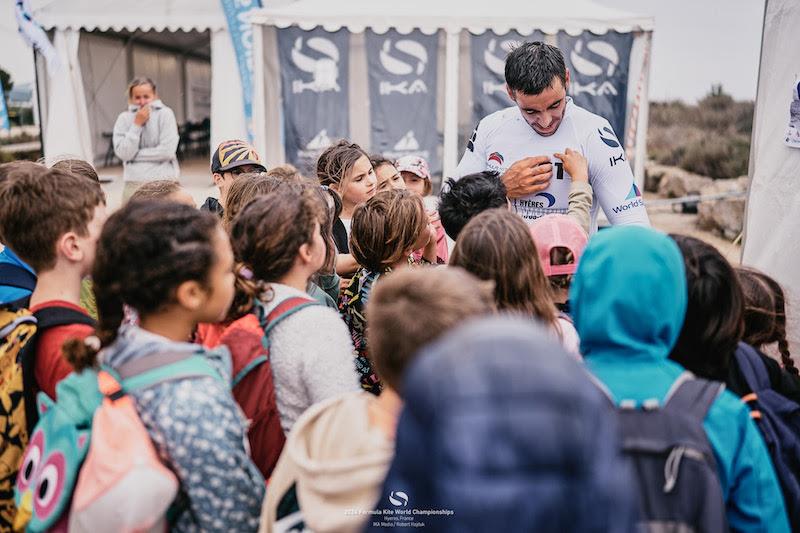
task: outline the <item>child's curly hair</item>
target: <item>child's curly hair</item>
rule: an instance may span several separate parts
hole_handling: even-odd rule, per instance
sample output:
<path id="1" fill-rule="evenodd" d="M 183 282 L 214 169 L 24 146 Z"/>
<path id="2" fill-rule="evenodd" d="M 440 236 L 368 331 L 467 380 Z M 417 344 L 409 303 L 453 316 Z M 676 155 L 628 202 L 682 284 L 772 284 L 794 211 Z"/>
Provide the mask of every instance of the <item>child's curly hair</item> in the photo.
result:
<path id="1" fill-rule="evenodd" d="M 100 341 L 98 347 L 90 342 L 71 340 L 64 345 L 65 356 L 76 371 L 95 366 L 98 350 L 114 342 L 124 317 L 124 304 L 133 309 L 142 317 L 160 310 L 174 301 L 176 289 L 184 282 L 194 280 L 206 285 L 209 273 L 216 260 L 212 239 L 219 222 L 214 215 L 180 204 L 150 200 L 130 202 L 108 218 L 99 239 L 92 276 L 98 311 L 97 337 Z"/>

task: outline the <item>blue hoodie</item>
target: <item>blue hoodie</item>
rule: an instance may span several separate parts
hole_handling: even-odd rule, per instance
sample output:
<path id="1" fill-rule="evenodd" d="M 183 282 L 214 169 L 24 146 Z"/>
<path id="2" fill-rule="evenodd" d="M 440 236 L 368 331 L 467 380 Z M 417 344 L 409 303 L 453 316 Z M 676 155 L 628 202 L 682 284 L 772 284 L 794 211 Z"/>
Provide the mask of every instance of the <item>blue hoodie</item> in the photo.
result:
<path id="1" fill-rule="evenodd" d="M 195 344 L 174 342 L 135 326 L 127 325 L 122 327 L 115 342 L 101 352 L 102 361 L 113 368 L 158 353 L 196 353 L 206 355 L 225 381 L 208 377 L 167 381 L 133 393 L 139 415 L 163 461 L 173 470 L 180 481 L 181 492 L 188 497 L 188 509 L 180 515 L 172 531 L 257 531 L 265 485 L 261 474 L 248 455 L 246 431 L 247 423 L 230 393 L 231 363 L 227 348 L 208 351 Z"/>
<path id="2" fill-rule="evenodd" d="M 406 402 L 397 427 L 396 452 L 377 505 L 380 512 L 404 510 L 417 523 L 425 523 L 426 531 L 449 532 L 478 531 L 508 531 L 625 533 L 635 530 L 635 502 L 631 474 L 621 455 L 615 418 L 607 401 L 578 364 L 567 355 L 548 330 L 527 320 L 502 316 L 470 321 L 423 349 L 405 375 L 402 391 Z M 384 532 L 383 521 L 400 531 L 419 531 L 418 524 L 383 514 L 370 518 L 368 532 Z M 445 510 L 444 514 L 420 514 L 428 510 Z M 397 496 L 407 499 L 407 505 L 399 506 Z"/>
<path id="3" fill-rule="evenodd" d="M 31 291 L 25 289 L 3 285 L 0 280 L 0 304 L 12 302 L 30 296 Z M 35 276 L 36 274 L 33 269 L 21 260 L 10 248 L 6 246 L 0 252 L 0 263 L 7 263 L 19 267 L 28 271 Z"/>
<path id="4" fill-rule="evenodd" d="M 687 305 L 687 292 L 683 258 L 676 244 L 667 236 L 647 228 L 629 226 L 608 228 L 594 236 L 584 251 L 571 288 L 570 298 L 575 326 L 581 338 L 581 348 L 587 368 L 606 385 L 618 402 L 629 399 L 640 403 L 651 398 L 663 400 L 672 384 L 685 369 L 667 358 L 681 331 Z M 719 475 L 726 503 L 729 526 L 734 531 L 788 532 L 789 528 L 780 488 L 764 442 L 745 405 L 730 392 L 724 391 L 711 407 L 703 424 L 718 463 Z"/>

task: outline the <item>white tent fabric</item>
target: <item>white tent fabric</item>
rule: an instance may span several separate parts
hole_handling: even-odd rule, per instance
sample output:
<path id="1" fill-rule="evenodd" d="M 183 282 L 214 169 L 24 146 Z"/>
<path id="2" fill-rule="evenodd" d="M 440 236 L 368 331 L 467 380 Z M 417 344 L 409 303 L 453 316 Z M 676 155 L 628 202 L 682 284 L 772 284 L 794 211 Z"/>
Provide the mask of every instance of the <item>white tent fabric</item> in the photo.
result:
<path id="1" fill-rule="evenodd" d="M 44 134 L 45 159 L 50 159 L 64 155 L 73 156 L 92 161 L 94 156 L 80 64 L 78 59 L 79 31 L 69 29 L 55 31 L 54 46 L 60 59 L 61 67 L 50 73 L 48 102 L 49 101 L 49 115 Z"/>
<path id="2" fill-rule="evenodd" d="M 465 2 L 461 0 L 408 0 L 401 2 L 385 0 L 349 0 L 345 2 L 332 2 L 328 0 L 302 0 L 283 6 L 266 8 L 252 17 L 254 22 L 270 24 L 282 28 L 295 24 L 307 30 L 320 25 L 327 31 L 335 31 L 343 27 L 355 33 L 360 33 L 369 28 L 378 33 L 384 33 L 391 28 L 407 34 L 416 28 L 431 35 L 440 29 L 453 33 L 465 29 L 478 35 L 490 28 L 500 35 L 515 29 L 525 36 L 536 29 L 552 35 L 562 30 L 575 35 L 587 30 L 600 35 L 612 29 L 621 32 L 653 30 L 653 19 L 606 7 L 587 0 L 573 0 L 557 2 L 533 2 L 522 0 L 497 0 L 490 2 Z"/>
<path id="3" fill-rule="evenodd" d="M 307 31 L 319 26 L 331 32 L 344 28 L 358 36 L 368 29 L 383 34 L 391 28 L 406 34 L 416 29 L 430 35 L 442 30 L 445 34 L 444 52 L 445 88 L 440 98 L 444 103 L 443 175 L 447 176 L 454 170 L 458 157 L 459 107 L 459 62 L 462 33 L 481 34 L 490 29 L 500 36 L 516 29 L 523 36 L 538 30 L 553 36 L 561 30 L 575 36 L 587 31 L 597 34 L 613 31 L 638 33 L 631 56 L 628 109 L 635 109 L 636 121 L 631 141 L 625 148 L 634 148 L 634 171 L 638 181 L 642 182 L 645 156 L 645 134 L 648 115 L 646 93 L 647 86 L 650 32 L 654 29 L 654 19 L 606 7 L 587 0 L 563 0 L 559 2 L 532 2 L 524 0 L 497 0 L 490 2 L 464 2 L 460 0 L 407 0 L 401 3 L 390 0 L 349 0 L 345 2 L 332 2 L 328 0 L 299 0 L 292 3 L 266 7 L 251 14 L 251 22 L 267 30 L 273 30 L 296 25 Z M 257 148 L 266 153 L 269 161 L 283 162 L 284 153 L 274 140 L 276 131 L 281 131 L 280 102 L 274 32 L 254 30 L 254 110 Z M 351 53 L 360 46 L 355 38 L 351 42 Z M 355 135 L 351 135 L 356 142 L 364 143 Z M 351 113 L 351 123 L 358 121 Z M 356 87 L 350 93 L 363 90 Z"/>
<path id="4" fill-rule="evenodd" d="M 161 31 L 220 30 L 227 28 L 220 0 L 138 0 L 134 2 L 115 0 L 32 0 L 31 4 L 34 17 L 46 29 L 57 28 L 68 28 L 90 30 L 114 31 L 127 30 Z"/>
<path id="5" fill-rule="evenodd" d="M 67 98 L 65 80 L 39 80 L 49 88 L 42 106 L 46 131 L 54 133 L 45 136 L 45 148 L 49 154 L 69 153 L 101 162 L 109 142 L 107 138 L 117 114 L 124 109 L 124 88 L 130 75 L 144 74 L 154 78 L 159 86 L 160 96 L 175 112 L 180 123 L 187 118 L 195 121 L 208 115 L 209 110 L 196 106 L 191 98 L 185 103 L 185 94 L 191 92 L 193 81 L 197 86 L 198 102 L 209 100 L 198 93 L 208 91 L 207 77 L 210 70 L 211 143 L 230 138 L 247 138 L 238 69 L 220 0 L 141 0 L 134 2 L 119 0 L 32 0 L 32 12 L 37 21 L 46 29 L 73 35 L 71 43 L 77 49 L 81 40 L 81 62 L 97 67 L 89 79 L 84 78 L 87 91 L 71 82 L 75 94 L 82 94 L 92 108 L 90 118 L 85 101 L 75 97 L 75 106 L 57 104 Z M 177 62 L 179 39 L 162 39 L 172 50 L 161 51 L 158 44 L 141 44 L 137 39 L 128 55 L 120 44 L 124 38 L 115 42 L 100 35 L 84 33 L 92 31 L 135 33 L 138 37 L 147 32 L 210 32 L 211 68 L 191 62 L 190 56 L 184 63 Z M 89 142 L 84 145 L 93 148 L 77 150 L 74 137 L 63 133 L 75 131 L 75 124 L 87 124 Z M 81 79 L 80 62 L 75 60 L 71 77 Z M 110 59 L 103 70 L 98 58 Z"/>
<path id="6" fill-rule="evenodd" d="M 794 354 L 800 351 L 800 241 L 795 232 L 800 215 L 800 148 L 791 148 L 783 143 L 789 121 L 789 107 L 796 78 L 800 73 L 800 49 L 797 45 L 797 32 L 800 25 L 800 4 L 795 0 L 767 0 L 766 5 L 750 163 L 751 182 L 747 204 L 742 264 L 757 268 L 774 277 L 783 287 L 787 295 L 787 334 Z"/>

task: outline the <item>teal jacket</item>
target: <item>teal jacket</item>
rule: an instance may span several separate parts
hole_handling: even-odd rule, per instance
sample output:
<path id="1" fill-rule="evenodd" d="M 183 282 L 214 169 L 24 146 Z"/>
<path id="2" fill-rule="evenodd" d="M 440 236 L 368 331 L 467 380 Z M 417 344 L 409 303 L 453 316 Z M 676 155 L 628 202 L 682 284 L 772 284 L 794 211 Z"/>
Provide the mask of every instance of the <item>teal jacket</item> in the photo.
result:
<path id="1" fill-rule="evenodd" d="M 668 236 L 647 228 L 630 226 L 602 230 L 592 238 L 583 254 L 571 288 L 570 298 L 575 325 L 581 340 L 581 349 L 587 368 L 606 385 L 618 402 L 629 399 L 640 403 L 651 398 L 663 400 L 672 384 L 685 369 L 667 358 L 682 328 L 687 304 L 687 291 L 683 258 L 677 246 Z M 724 391 L 711 407 L 704 422 L 704 427 L 716 457 L 731 530 L 746 532 L 788 532 L 789 528 L 781 491 L 764 442 L 745 405 L 730 392 Z"/>

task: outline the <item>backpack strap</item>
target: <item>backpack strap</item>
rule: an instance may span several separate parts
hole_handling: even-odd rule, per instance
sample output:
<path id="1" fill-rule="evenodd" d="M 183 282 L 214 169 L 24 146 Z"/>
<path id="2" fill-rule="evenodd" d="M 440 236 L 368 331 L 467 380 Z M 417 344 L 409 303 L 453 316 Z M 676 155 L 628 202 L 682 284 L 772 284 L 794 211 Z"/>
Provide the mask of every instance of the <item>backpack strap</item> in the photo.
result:
<path id="1" fill-rule="evenodd" d="M 741 372 L 748 386 L 754 393 L 771 388 L 771 384 L 766 366 L 755 349 L 746 343 L 740 342 L 736 348 L 734 356 Z"/>
<path id="2" fill-rule="evenodd" d="M 3 281 L 3 285 L 25 290 L 32 292 L 35 288 L 37 280 L 36 275 L 23 267 L 10 263 L 0 263 L 0 277 Z"/>
<path id="3" fill-rule="evenodd" d="M 684 372 L 673 385 L 664 402 L 664 409 L 675 412 L 687 413 L 691 415 L 693 419 L 703 422 L 712 404 L 726 387 L 723 383 L 697 378 L 688 372 Z"/>
<path id="4" fill-rule="evenodd" d="M 83 312 L 68 307 L 58 306 L 44 308 L 33 313 L 37 324 L 37 328 L 34 338 L 28 341 L 19 353 L 19 359 L 22 370 L 23 384 L 23 392 L 25 404 L 26 423 L 31 433 L 38 420 L 38 414 L 36 394 L 40 389 L 35 379 L 35 368 L 38 337 L 46 330 L 55 327 L 74 324 L 82 324 L 93 327 L 97 324 L 92 318 Z"/>
<path id="5" fill-rule="evenodd" d="M 265 309 L 258 299 L 257 301 L 256 310 L 258 314 L 259 322 L 264 332 L 265 339 L 273 328 L 284 319 L 301 310 L 307 307 L 321 304 L 315 300 L 304 297 L 290 297 L 283 300 L 268 313 L 265 313 Z"/>
<path id="6" fill-rule="evenodd" d="M 157 365 L 154 360 L 150 368 L 146 369 L 122 379 L 122 386 L 125 391 L 143 390 L 164 382 L 181 380 L 191 378 L 211 377 L 218 380 L 222 379 L 220 375 L 203 356 L 195 354 L 184 354 L 180 358 L 174 354 L 173 362 L 163 362 L 169 358 L 161 358 L 161 364 Z M 157 354 L 143 359 L 157 359 Z"/>
<path id="7" fill-rule="evenodd" d="M 301 310 L 307 307 L 317 305 L 322 305 L 318 301 L 303 297 L 289 297 L 281 302 L 268 313 L 262 302 L 258 299 L 254 299 L 254 311 L 264 332 L 262 339 L 262 344 L 265 350 L 269 353 L 269 332 L 279 323 L 284 319 Z M 268 355 L 263 355 L 253 359 L 233 377 L 232 388 L 239 384 L 249 373 L 259 366 L 269 361 Z"/>

